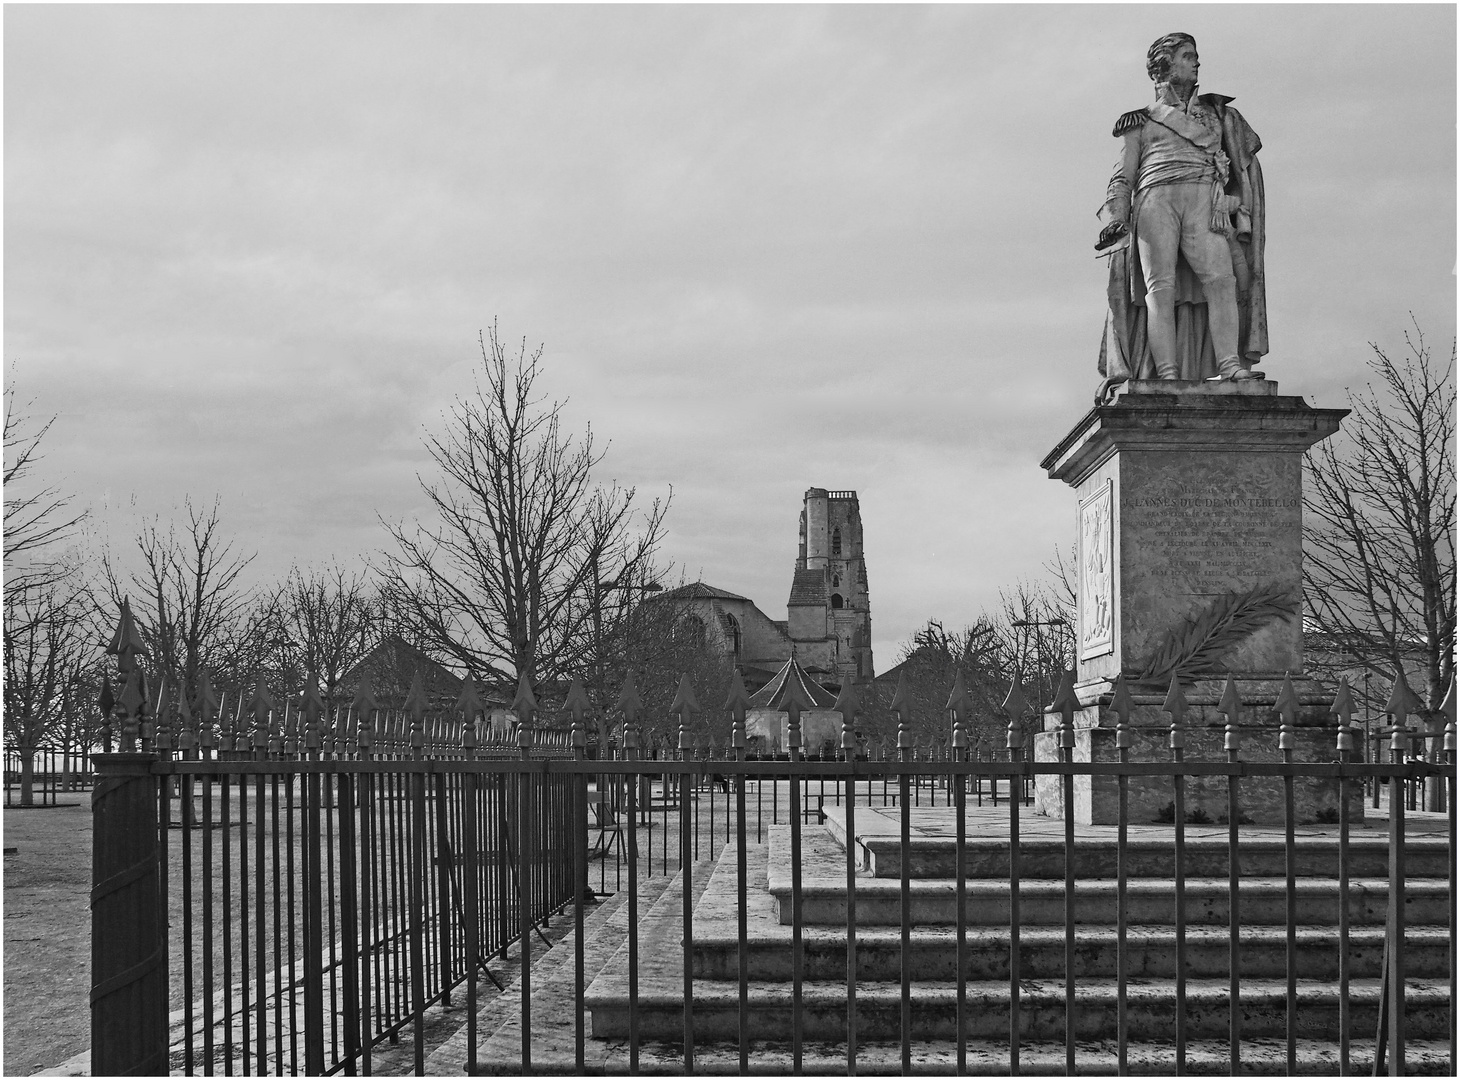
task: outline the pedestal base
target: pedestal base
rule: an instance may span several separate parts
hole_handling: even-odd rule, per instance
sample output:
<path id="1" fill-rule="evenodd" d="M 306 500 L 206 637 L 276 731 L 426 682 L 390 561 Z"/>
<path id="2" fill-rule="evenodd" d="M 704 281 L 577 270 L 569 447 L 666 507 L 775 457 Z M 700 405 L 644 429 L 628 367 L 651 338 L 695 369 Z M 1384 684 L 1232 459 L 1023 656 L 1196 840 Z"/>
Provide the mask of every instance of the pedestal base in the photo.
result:
<path id="1" fill-rule="evenodd" d="M 1225 716 L 1216 710 L 1221 683 L 1202 679 L 1188 690 L 1184 755 L 1185 762 L 1227 762 Z M 1302 704 L 1294 730 L 1293 762 L 1336 762 L 1336 726 L 1328 710 L 1330 704 L 1310 679 L 1295 680 Z M 1164 695 L 1136 694 L 1131 719 L 1130 762 L 1171 762 L 1169 716 L 1160 710 Z M 1075 715 L 1075 762 L 1118 763 L 1120 759 L 1107 693 Z M 1082 824 L 1117 825 L 1119 780 L 1115 775 L 1077 776 L 1074 780 L 1075 821 Z M 1243 777 L 1238 779 L 1239 823 L 1282 824 L 1284 820 L 1284 780 L 1280 777 Z M 1128 823 L 1173 822 L 1174 782 L 1170 776 L 1131 776 L 1128 781 Z M 1188 776 L 1185 780 L 1185 808 L 1189 823 L 1226 823 L 1228 819 L 1228 776 Z M 1338 821 L 1339 781 L 1335 778 L 1298 777 L 1295 781 L 1295 824 Z M 1277 723 L 1241 724 L 1239 760 L 1243 762 L 1282 762 Z M 1062 778 L 1049 775 L 1036 778 L 1034 810 L 1038 815 L 1063 816 Z M 1274 696 L 1269 679 L 1246 684 L 1244 719 L 1271 718 Z M 1057 730 L 1047 730 L 1035 735 L 1035 761 L 1060 761 Z M 1345 815 L 1350 824 L 1364 822 L 1363 785 L 1350 781 Z M 1046 726 L 1058 726 L 1058 716 L 1047 716 Z M 1360 761 L 1361 749 L 1356 746 L 1352 760 Z M 1259 688 L 1270 691 L 1260 697 L 1254 692 Z"/>

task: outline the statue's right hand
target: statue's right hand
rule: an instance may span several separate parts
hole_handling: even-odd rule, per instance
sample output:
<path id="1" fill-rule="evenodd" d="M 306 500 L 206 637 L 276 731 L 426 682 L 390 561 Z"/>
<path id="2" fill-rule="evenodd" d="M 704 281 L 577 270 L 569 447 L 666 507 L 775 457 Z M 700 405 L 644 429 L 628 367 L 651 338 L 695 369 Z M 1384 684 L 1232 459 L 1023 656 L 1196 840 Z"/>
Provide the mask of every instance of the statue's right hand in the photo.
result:
<path id="1" fill-rule="evenodd" d="M 1095 245 L 1095 251 L 1102 251 L 1114 245 L 1128 233 L 1128 227 L 1124 221 L 1112 221 L 1102 229 Z"/>

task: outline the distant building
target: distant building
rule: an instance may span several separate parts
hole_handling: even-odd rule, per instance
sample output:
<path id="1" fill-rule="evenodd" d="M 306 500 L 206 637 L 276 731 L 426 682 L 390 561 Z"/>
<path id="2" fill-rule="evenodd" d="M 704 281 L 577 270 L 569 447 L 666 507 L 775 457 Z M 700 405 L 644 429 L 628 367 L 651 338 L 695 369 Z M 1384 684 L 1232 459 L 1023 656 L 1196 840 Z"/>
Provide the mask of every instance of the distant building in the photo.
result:
<path id="1" fill-rule="evenodd" d="M 837 688 L 845 681 L 866 685 L 874 675 L 871 645 L 870 604 L 857 492 L 811 488 L 805 493 L 800 522 L 799 544 L 784 621 L 771 619 L 752 600 L 701 581 L 653 595 L 644 602 L 679 606 L 683 619 L 697 624 L 692 631 L 738 666 L 751 692 L 770 683 L 792 657 L 819 686 Z"/>

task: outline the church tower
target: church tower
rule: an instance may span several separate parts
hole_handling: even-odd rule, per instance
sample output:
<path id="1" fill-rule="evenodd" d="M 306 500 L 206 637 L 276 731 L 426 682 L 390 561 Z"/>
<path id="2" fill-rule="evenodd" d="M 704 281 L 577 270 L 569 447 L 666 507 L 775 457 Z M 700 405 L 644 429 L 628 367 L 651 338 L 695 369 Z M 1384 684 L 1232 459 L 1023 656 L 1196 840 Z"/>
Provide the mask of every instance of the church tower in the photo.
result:
<path id="1" fill-rule="evenodd" d="M 870 624 L 870 605 L 857 492 L 811 488 L 806 491 L 800 522 L 799 550 L 788 607 L 788 630 L 799 660 L 810 672 L 819 669 L 837 682 L 868 683 L 873 676 Z"/>

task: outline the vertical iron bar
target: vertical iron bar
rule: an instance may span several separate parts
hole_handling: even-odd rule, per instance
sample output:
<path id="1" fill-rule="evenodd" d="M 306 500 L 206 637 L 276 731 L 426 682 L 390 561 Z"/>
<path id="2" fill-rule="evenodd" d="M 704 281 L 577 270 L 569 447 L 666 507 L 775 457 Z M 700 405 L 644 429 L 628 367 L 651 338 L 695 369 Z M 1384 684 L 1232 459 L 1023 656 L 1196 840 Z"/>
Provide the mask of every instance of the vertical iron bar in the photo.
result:
<path id="1" fill-rule="evenodd" d="M 1015 784 L 1019 782 L 1015 761 L 1016 751 L 1010 750 L 1009 796 L 1008 800 L 1010 833 L 1009 859 L 1010 875 L 1010 978 L 1009 982 L 1010 1002 L 1010 1075 L 1020 1075 L 1020 914 L 1019 910 L 1020 874 L 1019 799 L 1016 795 Z"/>
<path id="2" fill-rule="evenodd" d="M 254 829 L 255 851 L 254 869 L 255 878 L 253 895 L 256 903 L 255 936 L 256 1021 L 255 1034 L 255 1067 L 259 1075 L 268 1074 L 268 1006 L 266 990 L 268 929 L 267 917 L 266 858 L 267 853 L 265 827 L 268 820 L 265 794 L 266 781 L 261 764 L 255 776 L 255 808 L 256 820 Z M 261 760 L 267 751 L 259 751 Z"/>
<path id="3" fill-rule="evenodd" d="M 185 1046 L 184 1069 L 187 1075 L 194 1075 L 194 982 L 193 937 L 193 883 L 192 856 L 193 822 L 192 804 L 193 778 L 190 774 L 179 778 L 180 800 L 180 816 L 182 829 L 181 848 L 181 869 L 183 944 L 182 948 Z"/>
<path id="4" fill-rule="evenodd" d="M 632 772 L 627 774 L 626 803 L 629 832 L 627 859 L 629 926 L 628 936 L 629 944 L 628 964 L 629 968 L 630 1075 L 637 1075 L 639 1066 L 638 960 L 638 923 L 637 794 L 640 773 Z M 625 752 L 627 757 L 632 753 L 631 749 Z"/>
<path id="5" fill-rule="evenodd" d="M 967 967 L 968 961 L 966 915 L 966 798 L 965 787 L 966 773 L 950 774 L 950 780 L 957 780 L 954 791 L 955 815 L 955 860 L 956 990 L 956 1074 L 961 1076 L 967 1073 L 966 1047 L 967 1027 Z M 953 756 L 961 763 L 967 763 L 967 750 L 955 747 Z"/>
<path id="6" fill-rule="evenodd" d="M 303 960 L 304 984 L 305 1070 L 308 1075 L 322 1075 L 325 1070 L 324 1043 L 323 964 L 323 945 L 321 841 L 320 773 L 311 770 L 306 776 L 303 883 L 305 952 Z"/>
<path id="7" fill-rule="evenodd" d="M 1118 774 L 1117 842 L 1117 880 L 1116 884 L 1117 914 L 1117 1073 L 1123 1076 L 1129 1074 L 1128 1055 L 1129 1030 L 1128 1015 L 1128 975 L 1129 963 L 1127 933 L 1128 911 L 1127 900 L 1129 799 L 1129 776 L 1124 770 Z M 1118 753 L 1123 770 L 1129 763 L 1128 731 L 1118 733 Z M 1124 726 L 1123 717 L 1119 725 Z"/>
<path id="8" fill-rule="evenodd" d="M 1297 1075 L 1297 962 L 1296 939 L 1296 871 L 1295 828 L 1295 777 L 1288 771 L 1284 776 L 1285 914 L 1286 1029 L 1286 1075 Z M 1291 764 L 1291 750 L 1284 753 L 1285 763 Z"/>
<path id="9" fill-rule="evenodd" d="M 203 800 L 202 859 L 202 887 L 203 921 L 202 944 L 203 988 L 203 1072 L 206 1077 L 214 1075 L 214 977 L 213 962 L 214 948 L 213 871 L 213 775 L 204 775 L 201 780 Z"/>
<path id="10" fill-rule="evenodd" d="M 900 1001 L 901 1075 L 911 1075 L 911 1001 L 912 961 L 911 948 L 910 783 L 911 777 L 904 771 L 899 774 L 900 826 L 900 926 L 901 932 Z M 900 761 L 905 769 L 912 748 L 903 747 Z"/>
<path id="11" fill-rule="evenodd" d="M 352 951 L 357 948 L 366 967 L 363 978 L 359 980 L 360 1012 L 360 1074 L 369 1077 L 372 1072 L 371 1050 L 373 1021 L 372 990 L 378 965 L 373 961 L 376 920 L 378 909 L 374 903 L 378 877 L 375 856 L 376 831 L 374 825 L 374 775 L 363 771 L 360 776 L 361 791 L 360 836 L 360 894 L 361 914 L 358 946 L 351 943 Z M 369 752 L 367 748 L 360 753 L 363 760 L 368 760 Z M 359 718 L 356 723 L 369 724 L 368 718 Z"/>
<path id="12" fill-rule="evenodd" d="M 801 778 L 798 774 L 789 776 L 788 798 L 791 821 L 792 901 L 792 1075 L 801 1075 L 803 1058 L 803 980 L 804 976 L 802 883 L 801 816 Z M 788 754 L 793 769 L 800 759 L 800 746 L 792 745 Z"/>
<path id="13" fill-rule="evenodd" d="M 741 771 L 736 778 L 737 819 L 736 828 L 737 862 L 738 1032 L 740 1073 L 745 1076 L 749 1069 L 748 960 L 747 878 L 747 840 L 745 785 L 747 776 Z M 737 764 L 744 760 L 742 747 L 737 749 Z"/>
<path id="14" fill-rule="evenodd" d="M 1229 1070 L 1232 1076 L 1239 1075 L 1241 1066 L 1241 1039 L 1242 1027 L 1240 962 L 1240 870 L 1239 847 L 1240 803 L 1239 777 L 1235 774 L 1228 774 L 1229 872 Z M 1229 760 L 1235 763 L 1238 759 L 1239 750 L 1233 749 L 1229 751 Z"/>
<path id="15" fill-rule="evenodd" d="M 1175 1073 L 1179 1076 L 1185 1075 L 1186 1067 L 1187 1032 L 1186 999 L 1185 881 L 1185 776 L 1176 772 L 1173 776 L 1175 829 L 1174 838 L 1175 930 L 1175 983 L 1176 997 L 1175 1032 L 1176 1050 Z M 1184 759 L 1184 748 L 1179 746 L 1173 749 L 1173 756 L 1178 768 Z"/>
<path id="16" fill-rule="evenodd" d="M 343 772 L 339 778 L 340 848 L 340 919 L 342 943 L 343 1013 L 344 1035 L 343 1039 L 344 1073 L 351 1076 L 357 1075 L 357 1060 L 360 1050 L 360 1000 L 361 984 L 359 969 L 360 948 L 365 935 L 361 933 L 358 913 L 356 828 L 355 818 L 354 777 Z"/>
<path id="17" fill-rule="evenodd" d="M 474 1076 L 478 1069 L 478 1031 L 477 1024 L 479 959 L 484 953 L 480 941 L 478 836 L 477 832 L 478 774 L 469 770 L 462 776 L 464 815 L 462 821 L 462 844 L 464 851 L 463 874 L 463 915 L 467 970 L 466 1011 L 467 1050 L 466 1073 Z M 468 757 L 474 756 L 472 749 L 467 749 Z M 469 714 L 467 724 L 474 722 Z M 581 1010 L 581 995 L 577 1003 Z"/>
<path id="18" fill-rule="evenodd" d="M 580 1076 L 585 1072 L 586 1039 L 584 998 L 586 991 L 584 924 L 584 904 L 588 901 L 587 866 L 587 772 L 578 772 L 573 775 L 572 784 L 574 926 L 575 930 L 575 1068 Z M 575 760 L 581 763 L 586 759 L 586 749 L 582 744 L 575 746 Z"/>
<path id="19" fill-rule="evenodd" d="M 295 835 L 294 818 L 295 810 L 293 777 L 286 786 L 286 843 L 285 847 L 289 902 L 287 916 L 288 949 L 289 1010 L 291 1036 L 290 1045 L 290 1073 L 298 1074 L 298 1053 L 299 1049 L 297 995 L 293 990 L 296 977 L 298 937 L 294 899 L 295 891 L 295 855 L 294 851 Z"/>
<path id="20" fill-rule="evenodd" d="M 1076 1075 L 1076 1044 L 1077 1028 L 1075 982 L 1075 855 L 1074 816 L 1074 775 L 1068 772 L 1062 777 L 1065 845 L 1064 855 L 1065 869 L 1064 907 L 1065 925 L 1065 1041 L 1066 1075 Z M 1062 750 L 1061 756 L 1067 766 L 1073 764 L 1073 745 L 1066 745 Z"/>
<path id="21" fill-rule="evenodd" d="M 518 814 L 519 818 L 518 875 L 520 951 L 520 1003 L 522 1068 L 525 1075 L 531 1073 L 531 963 L 533 920 L 531 905 L 530 878 L 529 870 L 532 845 L 531 826 L 531 809 L 533 796 L 528 749 L 523 747 L 520 769 Z"/>
<path id="22" fill-rule="evenodd" d="M 1339 778 L 1339 847 L 1338 851 L 1339 919 L 1339 1070 L 1341 1076 L 1351 1075 L 1350 1025 L 1351 1021 L 1350 986 L 1351 976 L 1350 950 L 1349 879 L 1350 871 L 1349 826 L 1347 810 L 1349 780 L 1346 772 L 1351 754 L 1346 750 L 1340 750 L 1339 755 L 1342 768 Z M 1347 721 L 1340 719 L 1341 726 Z"/>
<path id="23" fill-rule="evenodd" d="M 682 898 L 682 949 L 684 1004 L 683 1011 L 683 1054 L 686 1075 L 694 1072 L 693 966 L 692 895 L 693 859 L 690 806 L 692 782 L 691 774 L 686 770 L 679 774 L 679 821 Z"/>
<path id="24" fill-rule="evenodd" d="M 1390 825 L 1389 834 L 1390 860 L 1388 890 L 1388 915 L 1386 931 L 1386 942 L 1388 986 L 1388 1014 L 1389 1074 L 1395 1077 L 1405 1075 L 1404 1016 L 1405 988 L 1404 984 L 1403 941 L 1405 927 L 1403 890 L 1405 881 L 1404 779 L 1396 772 L 1390 779 L 1389 802 Z"/>
<path id="25" fill-rule="evenodd" d="M 221 877 L 221 900 L 223 911 L 223 995 L 224 1021 L 223 1042 L 225 1075 L 233 1076 L 233 973 L 232 910 L 235 893 L 232 874 L 231 810 L 230 773 L 220 773 L 221 831 L 222 836 Z"/>
<path id="26" fill-rule="evenodd" d="M 292 986 L 284 981 L 282 942 L 283 904 L 284 890 L 280 879 L 281 857 L 280 844 L 279 777 L 276 772 L 270 776 L 270 807 L 272 831 L 272 859 L 274 892 L 273 899 L 273 913 L 274 1031 L 274 1073 L 283 1072 L 283 1018 L 282 1009 L 286 985 L 292 1001 Z M 289 895 L 291 910 L 293 906 L 291 880 Z M 292 785 L 292 775 L 287 781 Z"/>
<path id="27" fill-rule="evenodd" d="M 251 1033 L 252 1009 L 249 982 L 249 885 L 248 862 L 248 783 L 246 774 L 240 774 L 238 784 L 239 806 L 239 877 L 240 939 L 239 956 L 241 995 L 240 1008 L 241 1046 L 241 1065 L 243 1075 L 250 1075 Z"/>
<path id="28" fill-rule="evenodd" d="M 856 1076 L 857 1040 L 856 989 L 857 985 L 857 949 L 856 858 L 857 844 L 855 826 L 855 798 L 856 752 L 854 748 L 847 750 L 849 767 L 845 813 L 846 845 L 847 924 L 846 992 L 847 996 L 847 1075 Z"/>

